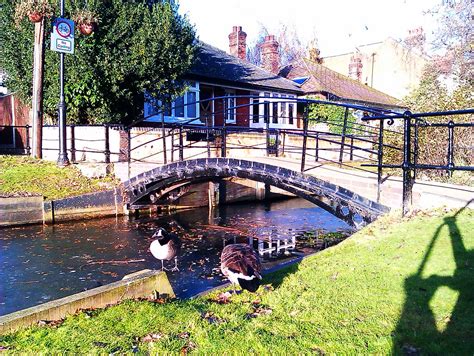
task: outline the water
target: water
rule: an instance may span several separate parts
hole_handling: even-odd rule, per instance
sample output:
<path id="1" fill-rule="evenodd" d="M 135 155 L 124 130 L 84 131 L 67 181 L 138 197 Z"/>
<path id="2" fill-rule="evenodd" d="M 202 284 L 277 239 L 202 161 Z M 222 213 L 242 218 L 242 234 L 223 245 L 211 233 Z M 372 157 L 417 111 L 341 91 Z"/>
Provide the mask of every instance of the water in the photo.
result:
<path id="1" fill-rule="evenodd" d="M 226 206 L 209 213 L 208 209 L 198 209 L 171 214 L 133 219 L 122 217 L 66 223 L 49 226 L 32 226 L 4 229 L 0 229 L 0 316 L 19 310 L 119 280 L 125 275 L 144 269 L 157 269 L 161 267 L 160 261 L 154 259 L 148 249 L 154 232 L 159 226 L 174 231 L 182 238 L 183 247 L 179 260 L 180 272 L 168 272 L 169 279 L 178 297 L 185 298 L 223 283 L 224 279 L 219 270 L 219 257 L 224 244 L 248 241 L 248 236 L 278 239 L 295 237 L 297 243 L 295 255 L 307 254 L 321 248 L 321 240 L 307 239 L 322 232 L 351 231 L 349 226 L 325 211 L 302 199 L 292 199 L 278 202 Z M 292 256 L 281 255 L 277 257 L 266 256 L 264 266 L 287 260 Z M 171 261 L 164 265 L 171 268 L 175 264 Z"/>

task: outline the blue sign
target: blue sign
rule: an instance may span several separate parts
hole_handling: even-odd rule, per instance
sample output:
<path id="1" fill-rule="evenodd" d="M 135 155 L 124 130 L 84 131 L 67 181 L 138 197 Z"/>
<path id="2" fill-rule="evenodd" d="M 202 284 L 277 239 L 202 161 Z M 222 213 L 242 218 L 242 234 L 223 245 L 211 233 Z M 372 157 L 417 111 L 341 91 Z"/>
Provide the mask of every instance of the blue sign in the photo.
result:
<path id="1" fill-rule="evenodd" d="M 74 22 L 71 20 L 63 18 L 56 18 L 53 23 L 53 29 L 51 35 L 51 50 L 58 52 L 70 54 L 74 54 Z"/>

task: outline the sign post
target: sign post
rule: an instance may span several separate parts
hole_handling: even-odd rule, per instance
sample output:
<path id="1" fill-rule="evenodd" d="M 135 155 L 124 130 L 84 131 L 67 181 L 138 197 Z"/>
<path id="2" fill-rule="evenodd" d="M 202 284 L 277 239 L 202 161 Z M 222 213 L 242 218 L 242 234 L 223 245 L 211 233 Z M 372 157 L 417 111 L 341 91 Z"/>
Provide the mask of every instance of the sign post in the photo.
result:
<path id="1" fill-rule="evenodd" d="M 58 18 L 54 21 L 53 30 L 51 37 L 51 49 L 60 53 L 60 95 L 58 107 L 59 146 L 59 154 L 57 162 L 58 166 L 63 167 L 70 164 L 67 154 L 66 129 L 66 108 L 64 92 L 64 54 L 74 54 L 74 22 L 70 20 L 63 18 L 64 14 L 64 0 L 60 0 L 60 18 Z"/>

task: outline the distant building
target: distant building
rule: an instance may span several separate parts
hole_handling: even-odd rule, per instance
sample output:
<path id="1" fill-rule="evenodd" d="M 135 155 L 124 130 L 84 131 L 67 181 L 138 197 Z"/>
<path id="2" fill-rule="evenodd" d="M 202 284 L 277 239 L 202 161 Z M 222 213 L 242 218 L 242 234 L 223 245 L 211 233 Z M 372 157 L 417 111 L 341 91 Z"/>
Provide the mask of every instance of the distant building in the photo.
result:
<path id="1" fill-rule="evenodd" d="M 423 42 L 424 36 L 422 29 L 416 29 L 409 32 L 409 35 L 404 42 L 399 42 L 392 38 L 388 38 L 384 41 L 358 46 L 354 52 L 347 53 L 331 56 L 323 57 L 323 65 L 337 72 L 348 76 L 351 78 L 396 98 L 401 99 L 407 95 L 418 86 L 425 65 L 429 62 L 430 58 L 421 50 Z"/>
<path id="2" fill-rule="evenodd" d="M 147 122 L 189 122 L 199 124 L 253 127 L 290 128 L 301 127 L 302 114 L 298 109 L 295 99 L 299 97 L 316 97 L 332 101 L 396 110 L 402 110 L 403 106 L 398 99 L 374 89 L 358 81 L 336 72 L 321 65 L 314 51 L 312 60 L 301 60 L 280 68 L 279 44 L 273 35 L 266 36 L 260 48 L 262 68 L 254 65 L 246 60 L 246 35 L 241 26 L 235 26 L 229 36 L 229 54 L 205 43 L 200 43 L 195 62 L 185 77 L 189 87 L 188 92 L 173 101 L 162 117 L 157 108 L 161 107 L 159 102 L 157 106 L 150 100 L 145 103 L 145 115 Z"/>

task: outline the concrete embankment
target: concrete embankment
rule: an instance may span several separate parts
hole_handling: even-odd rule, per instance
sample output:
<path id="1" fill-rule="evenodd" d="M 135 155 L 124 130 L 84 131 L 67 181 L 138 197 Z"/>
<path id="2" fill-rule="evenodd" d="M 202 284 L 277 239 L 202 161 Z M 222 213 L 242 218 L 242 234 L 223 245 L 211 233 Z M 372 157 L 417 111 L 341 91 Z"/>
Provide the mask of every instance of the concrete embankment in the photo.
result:
<path id="1" fill-rule="evenodd" d="M 41 321 L 51 321 L 60 320 L 83 309 L 94 308 L 102 308 L 119 302 L 128 299 L 132 299 L 148 297 L 153 294 L 162 297 L 174 297 L 175 295 L 165 272 L 159 271 L 143 270 L 130 275 L 125 276 L 122 280 L 59 299 L 9 314 L 0 317 L 0 334 L 8 333 L 27 326 L 34 325 Z"/>
<path id="2" fill-rule="evenodd" d="M 111 216 L 123 214 L 123 208 L 121 190 L 117 189 L 100 192 L 86 194 L 74 197 L 51 201 L 43 201 L 43 196 L 29 197 L 0 198 L 0 227 L 30 224 L 43 223 L 47 224 L 64 221 L 107 216 Z"/>

